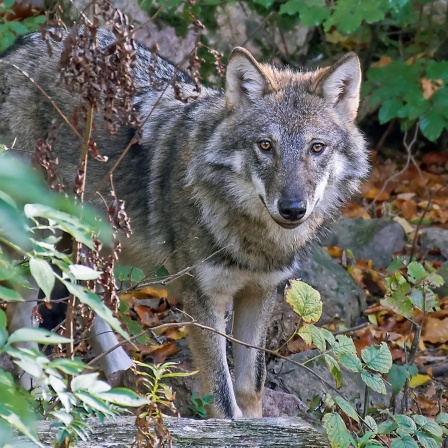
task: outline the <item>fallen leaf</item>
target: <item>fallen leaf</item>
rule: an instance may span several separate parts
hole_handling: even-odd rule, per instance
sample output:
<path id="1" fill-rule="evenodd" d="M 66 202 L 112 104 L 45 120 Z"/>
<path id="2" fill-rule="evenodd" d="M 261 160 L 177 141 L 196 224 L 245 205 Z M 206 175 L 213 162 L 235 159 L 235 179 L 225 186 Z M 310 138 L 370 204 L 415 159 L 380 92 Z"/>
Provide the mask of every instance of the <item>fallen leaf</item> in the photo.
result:
<path id="1" fill-rule="evenodd" d="M 411 388 L 415 388 L 423 385 L 427 383 L 431 380 L 431 377 L 428 375 L 420 374 L 416 374 L 418 375 L 415 375 L 410 378 L 409 385 Z"/>
<path id="2" fill-rule="evenodd" d="M 448 318 L 442 319 L 431 316 L 428 316 L 425 321 L 424 326 L 422 332 L 422 340 L 427 342 L 434 343 L 444 343 L 448 341 Z"/>

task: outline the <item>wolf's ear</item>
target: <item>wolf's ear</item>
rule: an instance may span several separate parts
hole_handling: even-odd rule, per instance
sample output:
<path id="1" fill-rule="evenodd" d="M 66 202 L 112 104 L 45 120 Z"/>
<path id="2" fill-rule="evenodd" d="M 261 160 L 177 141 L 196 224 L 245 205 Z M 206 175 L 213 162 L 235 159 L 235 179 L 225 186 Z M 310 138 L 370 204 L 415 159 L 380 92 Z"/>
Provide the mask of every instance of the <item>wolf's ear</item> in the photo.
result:
<path id="1" fill-rule="evenodd" d="M 273 91 L 273 86 L 271 81 L 268 76 L 254 58 L 249 51 L 240 47 L 236 47 L 231 54 L 228 64 L 226 74 L 226 88 L 225 93 L 227 108 L 232 109 L 238 107 L 246 107 L 252 102 Z"/>
<path id="2" fill-rule="evenodd" d="M 318 81 L 315 92 L 322 96 L 331 104 L 335 107 L 341 116 L 345 117 L 350 121 L 354 121 L 356 117 L 360 99 L 361 69 L 359 60 L 356 54 L 352 52 L 348 53 L 326 71 Z"/>

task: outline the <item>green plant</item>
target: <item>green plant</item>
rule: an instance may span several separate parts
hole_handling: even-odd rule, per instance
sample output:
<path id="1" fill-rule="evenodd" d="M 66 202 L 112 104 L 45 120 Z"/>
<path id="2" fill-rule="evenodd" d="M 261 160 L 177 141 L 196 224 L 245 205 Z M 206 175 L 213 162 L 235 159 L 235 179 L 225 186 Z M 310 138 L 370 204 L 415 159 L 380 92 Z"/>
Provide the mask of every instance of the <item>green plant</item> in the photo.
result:
<path id="1" fill-rule="evenodd" d="M 196 392 L 193 392 L 190 398 L 189 409 L 193 411 L 193 416 L 201 418 L 206 418 L 207 412 L 206 406 L 210 404 L 213 401 L 214 397 L 213 395 L 206 395 L 201 397 L 196 394 Z"/>
<path id="2" fill-rule="evenodd" d="M 417 373 L 413 361 L 420 334 L 421 325 L 415 332 L 412 347 L 405 366 L 393 365 L 389 346 L 384 342 L 377 346 L 367 346 L 358 354 L 352 339 L 344 335 L 335 336 L 324 328 L 318 328 L 313 324 L 321 318 L 322 304 L 319 293 L 307 284 L 299 281 L 292 281 L 286 291 L 286 300 L 304 323 L 296 332 L 309 344 L 314 344 L 323 358 L 336 382 L 336 388 L 327 385 L 336 392 L 343 382 L 342 367 L 360 376 L 365 385 L 364 409 L 360 415 L 353 405 L 339 395 L 327 395 L 326 406 L 329 411 L 323 417 L 323 423 L 332 447 L 341 448 L 352 446 L 358 448 L 371 448 L 384 445 L 386 437 L 392 440 L 391 447 L 417 447 L 419 442 L 423 447 L 433 447 L 440 446 L 448 415 L 440 412 L 435 421 L 418 414 L 394 414 L 389 411 L 383 411 L 375 418 L 370 414 L 369 401 L 370 390 L 385 395 L 387 391 L 384 375 L 388 375 L 392 390 L 396 394 L 404 388 L 403 400 L 407 401 L 406 387 L 411 376 Z M 386 280 L 390 290 L 382 303 L 396 307 L 396 312 L 409 318 L 414 308 L 424 311 L 437 308 L 437 301 L 431 288 L 440 285 L 443 280 L 437 274 L 426 271 L 421 263 L 413 262 L 406 267 L 407 279 L 398 270 Z M 345 421 L 334 409 L 339 409 L 348 418 L 357 424 L 359 429 L 356 433 L 348 430 Z M 393 262 L 389 269 L 394 270 L 401 266 L 402 260 Z"/>
<path id="3" fill-rule="evenodd" d="M 38 30 L 36 29 L 46 21 L 45 16 L 41 15 L 28 17 L 20 21 L 5 18 L 6 15 L 15 16 L 14 10 L 10 9 L 14 6 L 15 0 L 6 0 L 0 4 L 0 52 L 2 52 L 15 42 L 18 36 L 24 35 L 33 31 Z"/>

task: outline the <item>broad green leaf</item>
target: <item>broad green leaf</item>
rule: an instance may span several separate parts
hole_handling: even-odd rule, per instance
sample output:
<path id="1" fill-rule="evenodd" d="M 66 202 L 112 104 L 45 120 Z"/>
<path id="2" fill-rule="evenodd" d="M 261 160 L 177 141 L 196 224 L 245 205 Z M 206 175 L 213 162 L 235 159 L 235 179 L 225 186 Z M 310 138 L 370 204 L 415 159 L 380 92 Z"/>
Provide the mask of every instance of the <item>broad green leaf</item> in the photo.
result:
<path id="1" fill-rule="evenodd" d="M 336 341 L 332 348 L 335 355 L 338 356 L 343 353 L 349 354 L 356 355 L 357 352 L 353 340 L 345 335 L 337 335 L 336 337 Z"/>
<path id="2" fill-rule="evenodd" d="M 372 433 L 373 434 L 377 434 L 378 432 L 378 426 L 374 418 L 369 415 L 367 415 L 364 419 L 364 421 L 365 423 Z"/>
<path id="3" fill-rule="evenodd" d="M 398 270 L 403 264 L 403 257 L 395 257 L 393 260 L 385 270 L 389 272 Z"/>
<path id="4" fill-rule="evenodd" d="M 118 281 L 125 281 L 138 282 L 142 280 L 145 276 L 144 272 L 141 269 L 130 266 L 122 265 L 114 265 L 114 275 Z"/>
<path id="5" fill-rule="evenodd" d="M 51 360 L 48 366 L 49 367 L 59 370 L 65 374 L 74 376 L 79 374 L 84 370 L 89 368 L 80 358 L 68 359 L 61 358 L 57 359 Z"/>
<path id="6" fill-rule="evenodd" d="M 386 421 L 379 424 L 378 427 L 378 433 L 383 435 L 387 435 L 390 434 L 397 429 L 398 426 L 396 422 L 392 420 L 386 420 Z"/>
<path id="7" fill-rule="evenodd" d="M 335 344 L 336 340 L 334 336 L 330 331 L 325 328 L 320 328 L 320 331 L 328 343 L 332 346 Z"/>
<path id="8" fill-rule="evenodd" d="M 28 218 L 44 218 L 56 224 L 58 228 L 68 233 L 75 238 L 75 239 L 93 250 L 95 250 L 92 239 L 93 228 L 74 216 L 42 204 L 26 204 L 24 208 L 25 213 Z"/>
<path id="9" fill-rule="evenodd" d="M 361 356 L 363 360 L 369 369 L 382 373 L 388 373 L 392 365 L 392 357 L 389 349 L 386 343 L 382 342 L 379 347 L 372 346 L 368 346 L 364 348 L 361 352 Z"/>
<path id="10" fill-rule="evenodd" d="M 311 345 L 313 341 L 312 338 L 311 330 L 311 326 L 308 324 L 306 324 L 302 326 L 297 333 L 308 345 Z"/>
<path id="11" fill-rule="evenodd" d="M 316 322 L 320 319 L 322 312 L 322 304 L 319 292 L 304 282 L 297 280 L 292 280 L 289 285 L 285 288 L 285 292 L 286 302 L 290 304 L 292 308 L 305 322 L 310 323 Z"/>
<path id="12" fill-rule="evenodd" d="M 8 339 L 8 334 L 5 329 L 5 328 L 0 327 L 0 349 L 2 349 L 6 343 L 6 342 Z"/>
<path id="13" fill-rule="evenodd" d="M 371 372 L 362 371 L 361 374 L 361 378 L 366 385 L 371 389 L 374 391 L 385 395 L 387 393 L 386 388 L 384 382 L 380 376 L 369 373 Z"/>
<path id="14" fill-rule="evenodd" d="M 19 293 L 9 288 L 0 285 L 0 299 L 5 301 L 8 302 L 14 301 L 19 302 L 23 302 L 24 300 Z"/>
<path id="15" fill-rule="evenodd" d="M 404 435 L 398 439 L 394 439 L 391 444 L 389 448 L 418 448 L 416 441 L 409 436 L 408 435 Z"/>
<path id="16" fill-rule="evenodd" d="M 417 288 L 412 290 L 411 294 L 408 296 L 414 306 L 420 310 L 424 310 L 424 301 L 425 301 L 422 289 L 421 288 Z"/>
<path id="17" fill-rule="evenodd" d="M 431 284 L 432 287 L 438 287 L 442 286 L 445 282 L 444 278 L 440 275 L 436 274 L 435 272 L 430 272 L 426 278 L 426 281 Z"/>
<path id="18" fill-rule="evenodd" d="M 318 26 L 330 16 L 330 10 L 325 5 L 324 0 L 290 0 L 280 6 L 279 14 L 285 14 L 292 15 L 300 14 L 300 21 L 305 26 Z"/>
<path id="19" fill-rule="evenodd" d="M 405 366 L 401 366 L 394 363 L 388 373 L 388 378 L 392 388 L 393 393 L 395 394 L 399 393 L 402 388 L 405 384 L 406 380 L 411 376 Z"/>
<path id="20" fill-rule="evenodd" d="M 343 398 L 338 396 L 333 399 L 340 408 L 346 415 L 354 420 L 359 423 L 360 422 L 359 417 L 356 411 L 352 405 L 346 400 Z"/>
<path id="21" fill-rule="evenodd" d="M 77 297 L 82 303 L 90 307 L 99 317 L 103 319 L 118 333 L 126 339 L 129 340 L 130 337 L 126 331 L 122 329 L 120 323 L 113 315 L 111 311 L 101 300 L 96 294 L 90 292 L 86 292 L 82 286 L 74 284 L 65 280 L 64 283 L 70 293 Z"/>
<path id="22" fill-rule="evenodd" d="M 425 137 L 434 142 L 439 138 L 444 128 L 448 126 L 448 122 L 446 118 L 437 110 L 433 109 L 424 114 L 420 119 L 419 125 L 420 129 Z"/>
<path id="23" fill-rule="evenodd" d="M 419 442 L 422 448 L 440 448 L 442 443 L 442 438 L 440 437 L 435 437 L 427 434 L 420 431 L 417 431 L 415 435 L 416 435 Z"/>
<path id="24" fill-rule="evenodd" d="M 416 430 L 417 428 L 415 422 L 409 417 L 405 415 L 399 414 L 393 416 L 400 430 L 405 432 L 408 434 L 413 434 Z"/>
<path id="25" fill-rule="evenodd" d="M 114 416 L 115 412 L 105 403 L 102 400 L 95 396 L 86 392 L 77 391 L 73 393 L 83 404 L 88 406 L 95 410 L 100 412 L 107 416 Z"/>
<path id="26" fill-rule="evenodd" d="M 356 445 L 342 418 L 339 414 L 335 413 L 326 413 L 323 418 L 323 424 L 325 429 L 332 448 L 348 448 L 351 444 Z"/>
<path id="27" fill-rule="evenodd" d="M 46 298 L 50 299 L 55 282 L 55 274 L 53 270 L 48 262 L 42 259 L 32 257 L 29 261 L 30 270 L 32 275 L 36 281 L 39 287 L 44 293 Z"/>
<path id="28" fill-rule="evenodd" d="M 418 261 L 414 261 L 408 264 L 408 271 L 409 279 L 410 279 L 412 283 L 416 283 L 424 279 L 428 276 L 428 273 L 421 263 L 416 262 Z"/>
<path id="29" fill-rule="evenodd" d="M 440 424 L 447 425 L 448 423 L 448 414 L 446 413 L 441 412 L 436 416 L 435 421 Z"/>
<path id="30" fill-rule="evenodd" d="M 384 101 L 381 106 L 378 115 L 380 124 L 384 124 L 397 117 L 398 112 L 403 106 L 403 101 L 398 98 L 393 98 Z"/>
<path id="31" fill-rule="evenodd" d="M 445 60 L 441 61 L 429 60 L 427 66 L 427 70 L 426 74 L 428 78 L 436 80 L 441 79 L 446 83 L 448 83 L 448 61 Z"/>
<path id="32" fill-rule="evenodd" d="M 336 386 L 339 390 L 342 384 L 342 373 L 339 365 L 337 361 L 331 356 L 327 354 L 324 354 L 324 358 L 327 365 L 330 371 L 336 382 Z"/>
<path id="33" fill-rule="evenodd" d="M 323 352 L 322 353 L 326 351 L 326 340 L 322 332 L 321 333 L 321 329 L 311 324 L 310 325 L 311 332 L 313 343 L 315 344 L 319 351 Z"/>
<path id="34" fill-rule="evenodd" d="M 114 388 L 109 391 L 101 394 L 100 393 L 99 397 L 104 400 L 118 405 L 123 406 L 137 407 L 142 406 L 148 403 L 148 399 L 140 396 L 135 392 L 131 390 L 124 388 Z"/>
<path id="35" fill-rule="evenodd" d="M 351 371 L 359 373 L 363 370 L 362 364 L 360 360 L 357 356 L 352 354 L 342 353 L 342 354 L 338 356 L 338 359 L 341 364 L 346 368 Z"/>
<path id="36" fill-rule="evenodd" d="M 428 418 L 422 415 L 417 414 L 412 416 L 413 419 L 420 428 L 421 429 L 427 432 L 436 437 L 442 437 L 443 434 L 443 430 L 435 421 Z"/>
<path id="37" fill-rule="evenodd" d="M 61 336 L 57 334 L 42 328 L 23 327 L 17 330 L 11 334 L 8 341 L 8 345 L 13 343 L 33 341 L 42 344 L 47 345 L 52 344 L 69 343 L 70 339 Z"/>

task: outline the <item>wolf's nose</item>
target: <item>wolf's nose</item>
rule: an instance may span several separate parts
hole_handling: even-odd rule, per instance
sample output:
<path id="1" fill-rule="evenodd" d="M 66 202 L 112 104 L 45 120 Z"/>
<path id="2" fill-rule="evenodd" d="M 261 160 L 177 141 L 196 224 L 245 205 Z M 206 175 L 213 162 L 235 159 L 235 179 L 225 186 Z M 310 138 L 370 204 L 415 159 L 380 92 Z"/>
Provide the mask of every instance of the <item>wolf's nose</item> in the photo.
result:
<path id="1" fill-rule="evenodd" d="M 306 205 L 303 201 L 291 200 L 284 199 L 284 200 L 279 201 L 278 207 L 280 215 L 285 219 L 289 221 L 297 221 L 301 219 L 306 213 Z"/>

